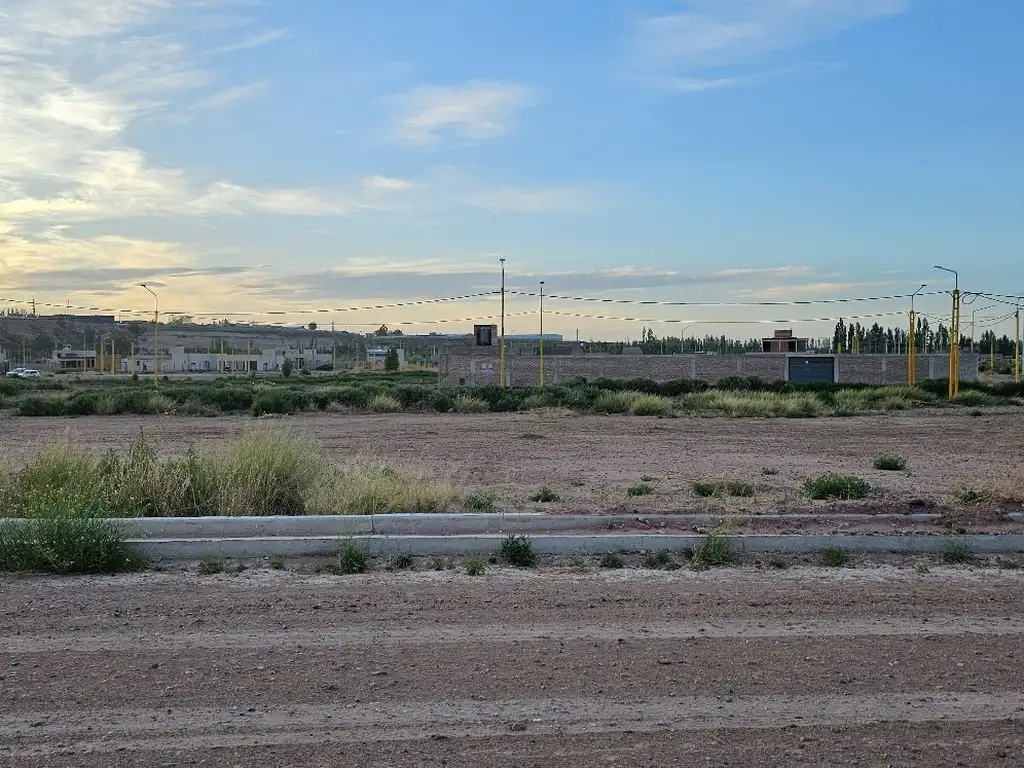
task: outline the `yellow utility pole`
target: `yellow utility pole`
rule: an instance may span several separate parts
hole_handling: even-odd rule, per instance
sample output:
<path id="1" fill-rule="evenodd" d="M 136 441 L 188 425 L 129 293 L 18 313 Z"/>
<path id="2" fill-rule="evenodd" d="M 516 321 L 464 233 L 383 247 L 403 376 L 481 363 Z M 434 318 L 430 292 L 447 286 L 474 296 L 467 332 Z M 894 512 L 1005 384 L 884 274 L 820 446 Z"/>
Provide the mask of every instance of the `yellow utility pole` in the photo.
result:
<path id="1" fill-rule="evenodd" d="M 500 258 L 501 266 L 501 310 L 500 333 L 499 368 L 500 384 L 501 389 L 505 389 L 505 266 L 505 258 Z"/>
<path id="2" fill-rule="evenodd" d="M 147 290 L 155 298 L 154 325 L 153 362 L 153 375 L 155 388 L 159 388 L 159 356 L 158 337 L 159 315 L 159 307 L 158 296 L 149 285 L 143 283 L 139 285 Z"/>
<path id="3" fill-rule="evenodd" d="M 544 309 L 543 305 L 544 293 L 544 281 L 540 281 L 540 343 L 539 347 L 540 359 L 540 365 L 539 382 L 541 387 L 544 387 L 545 380 L 544 357 Z"/>
<path id="4" fill-rule="evenodd" d="M 1021 380 L 1021 339 L 1020 316 L 1020 296 L 1018 300 L 1015 313 L 1016 328 L 1015 333 L 1015 381 L 1018 385 Z"/>
<path id="5" fill-rule="evenodd" d="M 135 361 L 134 342 L 130 342 L 130 353 L 129 370 L 129 374 L 134 375 L 135 373 Z"/>

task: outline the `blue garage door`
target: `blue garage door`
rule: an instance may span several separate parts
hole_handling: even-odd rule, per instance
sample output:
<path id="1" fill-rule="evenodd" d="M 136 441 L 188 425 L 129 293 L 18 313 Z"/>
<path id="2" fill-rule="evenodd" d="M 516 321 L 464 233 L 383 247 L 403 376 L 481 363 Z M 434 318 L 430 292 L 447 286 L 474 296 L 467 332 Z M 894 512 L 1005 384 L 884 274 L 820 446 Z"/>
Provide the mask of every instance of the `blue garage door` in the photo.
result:
<path id="1" fill-rule="evenodd" d="M 789 357 L 789 381 L 795 383 L 826 382 L 834 382 L 834 356 L 809 356 L 807 357 Z"/>

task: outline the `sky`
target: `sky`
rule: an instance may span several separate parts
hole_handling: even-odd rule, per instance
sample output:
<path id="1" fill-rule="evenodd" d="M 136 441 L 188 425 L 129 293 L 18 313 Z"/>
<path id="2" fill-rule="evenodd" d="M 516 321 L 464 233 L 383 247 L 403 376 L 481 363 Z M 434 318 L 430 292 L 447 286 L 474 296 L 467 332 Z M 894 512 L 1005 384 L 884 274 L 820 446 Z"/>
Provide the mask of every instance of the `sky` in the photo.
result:
<path id="1" fill-rule="evenodd" d="M 646 325 L 658 334 L 768 335 L 773 325 L 790 325 L 803 335 L 825 335 L 839 316 L 902 326 L 907 299 L 795 306 L 751 306 L 755 302 L 905 295 L 928 283 L 917 308 L 938 318 L 947 313 L 952 279 L 933 264 L 957 268 L 964 291 L 1024 294 L 1024 111 L 1023 2 L 1008 0 L 350 0 L 6 0 L 0 7 L 0 299 L 151 313 L 152 297 L 137 285 L 145 281 L 160 295 L 161 311 L 252 321 L 316 322 L 357 330 L 400 324 L 408 332 L 460 332 L 499 313 L 497 296 L 408 305 L 419 300 L 488 294 L 499 289 L 502 257 L 509 291 L 575 297 L 733 305 L 673 306 L 595 303 L 552 298 L 545 301 L 545 331 L 594 338 L 637 338 Z M 538 331 L 537 297 L 507 294 L 508 332 Z M 979 298 L 973 305 L 980 326 L 1013 310 Z"/>

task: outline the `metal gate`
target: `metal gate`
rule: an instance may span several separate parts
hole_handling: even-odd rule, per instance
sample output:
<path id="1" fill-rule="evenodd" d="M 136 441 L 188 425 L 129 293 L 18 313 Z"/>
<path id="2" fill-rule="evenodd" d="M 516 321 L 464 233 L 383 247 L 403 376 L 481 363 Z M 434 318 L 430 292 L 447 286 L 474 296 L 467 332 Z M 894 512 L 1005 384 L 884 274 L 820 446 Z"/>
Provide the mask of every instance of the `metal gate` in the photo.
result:
<path id="1" fill-rule="evenodd" d="M 795 383 L 828 382 L 835 382 L 835 358 L 831 356 L 817 356 L 797 357 L 793 356 L 788 358 L 788 381 Z"/>

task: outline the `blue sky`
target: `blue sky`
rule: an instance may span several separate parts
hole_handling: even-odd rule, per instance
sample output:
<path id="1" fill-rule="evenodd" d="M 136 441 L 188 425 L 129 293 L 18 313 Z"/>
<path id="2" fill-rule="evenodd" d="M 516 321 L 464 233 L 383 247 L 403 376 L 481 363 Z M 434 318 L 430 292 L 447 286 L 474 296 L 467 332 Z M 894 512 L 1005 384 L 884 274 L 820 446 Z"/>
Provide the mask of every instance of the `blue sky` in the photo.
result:
<path id="1" fill-rule="evenodd" d="M 342 307 L 473 293 L 496 289 L 498 258 L 507 258 L 509 287 L 532 291 L 543 278 L 550 293 L 617 298 L 731 303 L 902 294 L 925 282 L 937 290 L 950 287 L 933 263 L 958 267 L 963 289 L 1024 294 L 1021 200 L 1024 195 L 1024 67 L 1015 30 L 1024 29 L 1024 5 L 1014 0 L 565 0 L 335 0 L 12 0 L 0 12 L 0 290 L 2 297 L 142 310 L 149 302 L 138 281 L 159 283 L 164 308 L 265 320 L 264 311 Z M 716 319 L 798 319 L 838 315 L 834 307 L 622 308 L 552 301 L 552 311 L 697 321 L 692 330 L 755 336 L 763 327 L 716 325 Z M 493 300 L 322 316 L 343 325 L 482 317 L 497 311 Z M 643 323 L 551 315 L 549 330 L 615 338 L 637 337 Z M 899 312 L 905 300 L 856 305 L 845 314 Z M 946 299 L 922 297 L 922 309 L 941 316 Z M 512 319 L 511 330 L 533 331 L 535 315 Z M 509 298 L 510 312 L 534 310 L 533 300 Z M 798 324 L 806 333 L 826 333 L 825 322 Z M 408 327 L 453 330 L 469 323 Z"/>

